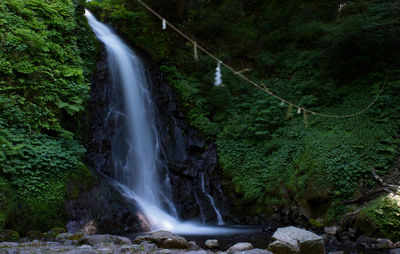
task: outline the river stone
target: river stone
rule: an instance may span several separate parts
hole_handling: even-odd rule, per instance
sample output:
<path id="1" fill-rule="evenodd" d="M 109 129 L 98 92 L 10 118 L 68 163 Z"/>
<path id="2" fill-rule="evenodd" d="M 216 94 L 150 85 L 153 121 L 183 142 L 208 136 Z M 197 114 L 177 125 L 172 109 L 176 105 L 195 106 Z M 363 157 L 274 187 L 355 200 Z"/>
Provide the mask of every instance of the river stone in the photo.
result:
<path id="1" fill-rule="evenodd" d="M 219 246 L 219 244 L 218 240 L 214 239 L 208 239 L 210 240 L 206 240 L 205 244 L 207 248 L 211 249 L 216 248 L 220 247 Z"/>
<path id="2" fill-rule="evenodd" d="M 315 234 L 309 231 L 291 226 L 283 228 L 280 228 L 273 234 L 272 239 L 273 242 L 270 246 L 270 250 L 275 253 L 292 253 L 313 254 L 324 254 L 324 242 L 322 237 Z M 278 252 L 281 247 L 283 252 Z M 290 252 L 284 252 L 286 251 L 292 251 Z M 278 242 L 274 241 L 278 240 Z"/>
<path id="3" fill-rule="evenodd" d="M 154 251 L 156 248 L 157 250 L 157 245 L 153 243 L 150 243 L 146 241 L 145 241 L 141 243 L 137 249 L 146 252 L 144 253 L 148 253 Z"/>
<path id="4" fill-rule="evenodd" d="M 99 252 L 92 250 L 72 250 L 65 253 L 66 254 L 98 254 Z"/>
<path id="5" fill-rule="evenodd" d="M 295 245 L 292 243 L 284 242 L 279 240 L 275 240 L 268 246 L 269 250 L 273 252 L 275 254 L 299 254 L 300 252 L 300 250 L 297 243 Z"/>
<path id="6" fill-rule="evenodd" d="M 154 254 L 172 254 L 171 250 L 167 249 L 160 249 L 162 250 L 155 251 Z"/>
<path id="7" fill-rule="evenodd" d="M 204 250 L 195 250 L 191 251 L 185 252 L 185 254 L 206 254 L 208 253 Z"/>
<path id="8" fill-rule="evenodd" d="M 275 254 L 267 250 L 261 249 L 256 248 L 256 249 L 249 250 L 245 251 L 236 252 L 233 254 Z"/>
<path id="9" fill-rule="evenodd" d="M 131 245 L 132 243 L 132 242 L 129 238 L 120 236 L 117 236 L 118 239 L 117 244 L 124 245 L 124 244 L 127 245 Z"/>
<path id="10" fill-rule="evenodd" d="M 17 242 L 0 242 L 0 248 L 4 248 L 15 247 L 19 245 L 19 243 Z"/>
<path id="11" fill-rule="evenodd" d="M 245 242 L 239 242 L 232 246 L 226 251 L 228 254 L 233 253 L 254 249 L 253 245 L 251 243 Z"/>
<path id="12" fill-rule="evenodd" d="M 134 252 L 136 253 L 137 251 L 135 249 L 128 246 L 123 247 L 119 248 L 118 248 L 115 253 L 116 254 L 132 254 Z"/>
<path id="13" fill-rule="evenodd" d="M 118 245 L 127 244 L 132 244 L 132 243 L 128 238 L 124 237 L 106 234 L 104 235 L 92 235 L 87 238 L 87 241 L 84 242 L 94 246 L 98 245 L 107 244 L 114 244 Z"/>
<path id="14" fill-rule="evenodd" d="M 394 246 L 393 242 L 389 239 L 378 238 L 376 241 L 377 242 L 375 246 L 376 249 L 383 249 L 390 248 L 394 248 Z"/>
<path id="15" fill-rule="evenodd" d="M 161 248 L 174 249 L 186 249 L 191 247 L 191 244 L 184 238 L 167 231 L 162 230 L 153 233 L 149 235 L 138 236 L 134 241 L 136 243 L 141 243 L 142 241 L 146 241 L 154 243 L 159 247 Z"/>
<path id="16" fill-rule="evenodd" d="M 87 237 L 85 233 L 80 231 L 81 232 L 71 233 L 63 233 L 59 234 L 56 238 L 57 241 L 59 241 L 63 242 L 67 240 L 78 241 L 78 242 L 84 240 L 82 239 L 86 239 Z"/>
<path id="17" fill-rule="evenodd" d="M 203 249 L 199 246 L 197 244 L 195 241 L 189 241 L 189 245 L 188 250 L 192 250 L 194 251 L 201 250 Z"/>

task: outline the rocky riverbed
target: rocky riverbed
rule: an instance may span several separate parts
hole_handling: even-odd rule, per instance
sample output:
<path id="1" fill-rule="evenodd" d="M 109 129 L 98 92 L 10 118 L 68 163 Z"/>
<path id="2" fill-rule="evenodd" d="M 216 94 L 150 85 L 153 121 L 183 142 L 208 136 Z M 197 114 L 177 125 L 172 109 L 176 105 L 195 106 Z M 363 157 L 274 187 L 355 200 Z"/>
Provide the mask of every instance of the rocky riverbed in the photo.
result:
<path id="1" fill-rule="evenodd" d="M 147 234 L 137 236 L 132 239 L 126 237 L 106 234 L 98 235 L 89 235 L 83 231 L 79 231 L 75 233 L 66 233 L 54 234 L 54 232 L 43 234 L 36 233 L 13 242 L 9 241 L 4 241 L 0 243 L 0 254 L 58 253 L 79 254 L 113 254 L 144 253 L 167 254 L 179 254 L 183 253 L 198 254 L 224 253 L 231 254 L 235 253 L 250 254 L 323 254 L 327 253 L 334 254 L 373 253 L 387 253 L 396 254 L 400 253 L 400 249 L 389 240 L 381 239 L 374 239 L 372 243 L 365 241 L 358 246 L 351 243 L 342 243 L 335 246 L 329 246 L 329 239 L 325 236 L 319 236 L 309 231 L 291 226 L 277 229 L 270 239 L 265 239 L 265 247 L 260 247 L 249 242 L 242 241 L 238 242 L 234 241 L 228 247 L 221 244 L 218 239 L 209 239 L 203 242 L 190 241 L 183 237 L 171 233 L 167 231 L 159 231 Z M 360 246 L 364 246 L 366 248 L 360 251 Z M 0 239 L 5 237 L 0 234 Z"/>

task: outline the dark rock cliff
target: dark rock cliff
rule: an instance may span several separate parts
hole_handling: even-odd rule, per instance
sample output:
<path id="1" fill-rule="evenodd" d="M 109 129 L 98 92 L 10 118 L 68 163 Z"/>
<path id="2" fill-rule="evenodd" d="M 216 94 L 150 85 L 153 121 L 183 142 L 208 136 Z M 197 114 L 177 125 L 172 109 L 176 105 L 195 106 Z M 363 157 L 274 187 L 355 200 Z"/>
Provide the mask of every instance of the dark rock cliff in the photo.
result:
<path id="1" fill-rule="evenodd" d="M 180 219 L 197 221 L 212 224 L 217 223 L 217 217 L 209 199 L 202 189 L 202 177 L 205 191 L 214 197 L 216 204 L 225 220 L 232 222 L 229 214 L 230 208 L 221 190 L 221 173 L 217 167 L 218 163 L 216 146 L 199 137 L 196 130 L 189 127 L 185 122 L 185 117 L 179 110 L 179 105 L 174 94 L 156 65 L 144 60 L 151 83 L 150 87 L 156 110 L 156 123 L 162 148 L 160 173 L 162 182 L 170 181 L 172 198 Z M 90 131 L 87 156 L 88 164 L 92 172 L 101 180 L 92 190 L 81 193 L 77 199 L 67 202 L 66 207 L 71 219 L 70 229 L 74 229 L 91 226 L 96 232 L 113 233 L 128 233 L 141 231 L 142 227 L 137 216 L 137 210 L 132 202 L 124 198 L 107 183 L 107 179 L 112 176 L 113 163 L 111 149 L 111 136 L 124 125 L 120 118 L 110 120 L 108 109 L 111 102 L 119 107 L 123 107 L 122 92 L 118 87 L 112 87 L 108 70 L 107 56 L 105 51 L 102 47 L 97 66 L 97 72 L 92 81 L 90 106 Z"/>

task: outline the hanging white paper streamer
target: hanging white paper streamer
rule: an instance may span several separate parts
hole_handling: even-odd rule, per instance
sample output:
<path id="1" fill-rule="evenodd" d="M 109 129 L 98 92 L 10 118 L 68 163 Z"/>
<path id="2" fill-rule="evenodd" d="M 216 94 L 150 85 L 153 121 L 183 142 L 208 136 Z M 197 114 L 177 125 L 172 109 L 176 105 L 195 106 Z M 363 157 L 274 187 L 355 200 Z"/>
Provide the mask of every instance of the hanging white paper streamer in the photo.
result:
<path id="1" fill-rule="evenodd" d="M 280 105 L 281 106 L 285 105 L 284 104 L 283 100 Z"/>
<path id="2" fill-rule="evenodd" d="M 300 114 L 301 112 L 301 108 L 298 108 L 297 114 Z"/>
<path id="3" fill-rule="evenodd" d="M 216 67 L 215 80 L 214 85 L 216 86 L 220 86 L 222 83 L 222 79 L 221 68 L 220 66 L 221 62 L 218 62 L 217 69 Z"/>
<path id="4" fill-rule="evenodd" d="M 164 18 L 162 21 L 162 26 L 163 30 L 166 30 L 167 26 L 166 20 Z"/>

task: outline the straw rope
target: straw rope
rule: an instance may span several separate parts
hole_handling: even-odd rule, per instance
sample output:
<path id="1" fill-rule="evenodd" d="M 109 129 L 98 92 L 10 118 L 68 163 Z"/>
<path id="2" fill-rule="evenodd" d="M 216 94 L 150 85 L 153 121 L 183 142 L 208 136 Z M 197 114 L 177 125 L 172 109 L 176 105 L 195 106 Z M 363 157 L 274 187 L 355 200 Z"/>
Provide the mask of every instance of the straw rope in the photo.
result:
<path id="1" fill-rule="evenodd" d="M 274 97 L 284 103 L 294 108 L 300 109 L 301 112 L 302 110 L 305 116 L 307 112 L 314 115 L 325 117 L 338 118 L 348 118 L 356 116 L 361 114 L 369 110 L 376 102 L 382 93 L 386 84 L 386 80 L 385 82 L 372 102 L 368 106 L 361 110 L 357 112 L 350 114 L 341 115 L 329 114 L 322 113 L 310 110 L 289 101 L 275 94 L 268 89 L 265 85 L 261 85 L 251 80 L 242 74 L 242 71 L 238 71 L 229 65 L 225 63 L 206 49 L 200 45 L 167 20 L 146 4 L 141 0 L 137 0 L 142 6 L 153 14 L 161 20 L 166 22 L 166 24 L 183 37 L 190 42 L 196 47 L 202 51 L 207 55 L 212 58 L 218 62 L 237 76 L 259 89 Z"/>

